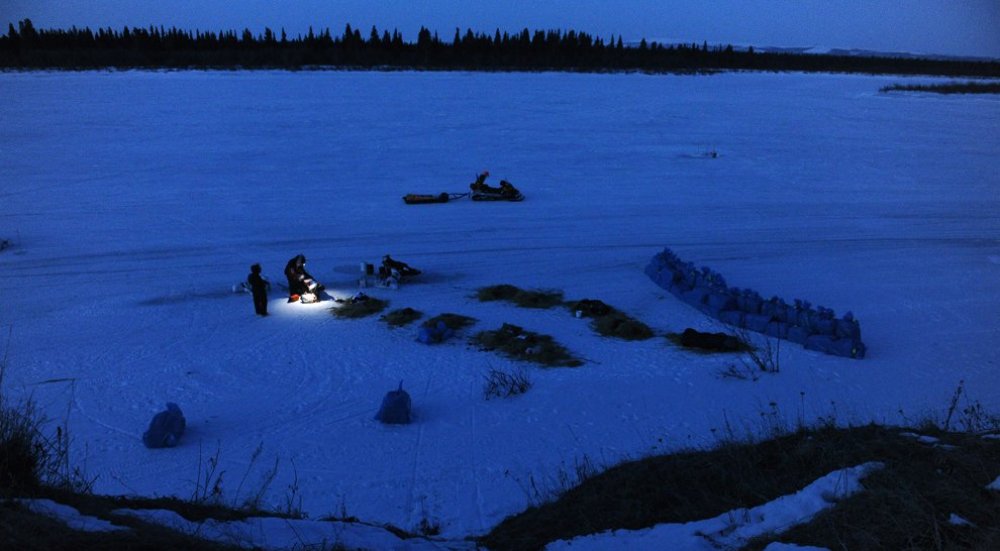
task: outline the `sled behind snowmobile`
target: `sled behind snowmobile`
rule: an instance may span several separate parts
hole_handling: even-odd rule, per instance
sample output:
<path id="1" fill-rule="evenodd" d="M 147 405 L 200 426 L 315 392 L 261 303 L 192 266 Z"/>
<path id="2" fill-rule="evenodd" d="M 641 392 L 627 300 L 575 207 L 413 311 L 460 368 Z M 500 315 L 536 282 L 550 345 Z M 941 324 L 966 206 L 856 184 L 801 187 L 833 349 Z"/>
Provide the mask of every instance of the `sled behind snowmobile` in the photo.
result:
<path id="1" fill-rule="evenodd" d="M 406 204 L 423 204 L 444 203 L 467 196 L 470 193 L 449 193 L 443 192 L 439 194 L 408 194 L 403 196 L 403 199 Z"/>

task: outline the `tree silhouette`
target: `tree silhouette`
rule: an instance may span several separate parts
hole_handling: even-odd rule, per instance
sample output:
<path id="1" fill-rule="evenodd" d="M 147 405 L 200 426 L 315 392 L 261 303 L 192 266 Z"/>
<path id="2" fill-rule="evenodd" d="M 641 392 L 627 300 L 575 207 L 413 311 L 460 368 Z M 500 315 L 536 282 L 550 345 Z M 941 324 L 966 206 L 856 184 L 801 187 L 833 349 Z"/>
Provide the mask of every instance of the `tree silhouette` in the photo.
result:
<path id="1" fill-rule="evenodd" d="M 639 70 L 655 72 L 688 71 L 710 71 L 732 69 L 951 75 L 1000 77 L 1000 62 L 862 56 L 762 53 L 751 47 L 742 52 L 731 45 L 664 44 L 642 38 L 636 47 L 626 46 L 621 34 L 605 39 L 574 30 L 522 30 L 512 35 L 498 28 L 489 34 L 456 28 L 452 41 L 444 44 L 434 32 L 421 26 L 415 42 L 406 42 L 398 29 L 381 32 L 373 25 L 366 41 L 355 27 L 346 23 L 342 36 L 334 38 L 328 27 L 318 33 L 310 26 L 305 36 L 289 37 L 283 27 L 279 36 L 267 26 L 258 37 L 250 29 L 207 32 L 160 27 L 111 29 L 105 28 L 36 29 L 30 19 L 8 24 L 6 36 L 0 36 L 0 68 L 26 69 L 150 68 L 278 67 L 345 66 L 360 68 L 388 67 L 446 70 L 537 70 L 604 71 Z"/>

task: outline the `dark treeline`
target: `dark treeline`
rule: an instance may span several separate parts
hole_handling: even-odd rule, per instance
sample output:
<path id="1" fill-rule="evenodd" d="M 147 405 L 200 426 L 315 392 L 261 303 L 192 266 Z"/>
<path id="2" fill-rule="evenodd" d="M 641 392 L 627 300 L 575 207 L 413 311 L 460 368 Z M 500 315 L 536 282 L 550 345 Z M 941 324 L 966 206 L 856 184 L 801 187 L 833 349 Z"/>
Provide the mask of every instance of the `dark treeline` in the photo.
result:
<path id="1" fill-rule="evenodd" d="M 422 27 L 415 42 L 405 41 L 399 31 L 379 30 L 373 26 L 366 35 L 348 24 L 341 35 L 333 35 L 329 29 L 289 38 L 283 29 L 276 32 L 268 28 L 256 36 L 250 30 L 207 32 L 158 27 L 111 29 L 36 29 L 27 18 L 0 36 L 0 68 L 15 69 L 172 68 L 274 68 L 295 69 L 321 67 L 355 68 L 501 71 L 505 70 L 624 71 L 673 72 L 736 69 L 775 71 L 808 71 L 983 76 L 1000 77 L 1000 62 L 799 54 L 765 53 L 706 44 L 664 44 L 644 41 L 630 47 L 619 37 L 606 40 L 581 32 L 556 30 L 485 34 L 457 30 L 449 41 Z"/>

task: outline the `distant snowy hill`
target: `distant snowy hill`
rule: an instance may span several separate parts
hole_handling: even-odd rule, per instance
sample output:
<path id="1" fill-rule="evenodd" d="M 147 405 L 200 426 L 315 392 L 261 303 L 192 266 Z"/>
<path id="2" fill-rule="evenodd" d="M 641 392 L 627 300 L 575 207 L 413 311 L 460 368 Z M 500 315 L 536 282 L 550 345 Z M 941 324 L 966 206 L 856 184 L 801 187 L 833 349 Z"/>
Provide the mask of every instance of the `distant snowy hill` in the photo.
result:
<path id="1" fill-rule="evenodd" d="M 915 52 L 882 51 L 852 48 L 836 48 L 817 45 L 804 47 L 754 46 L 756 52 L 775 53 L 806 54 L 841 56 L 872 57 L 882 57 L 916 59 L 928 59 L 958 61 L 993 61 L 993 58 L 981 57 L 945 55 Z M 746 49 L 746 47 L 738 47 L 734 45 L 734 49 Z"/>
<path id="2" fill-rule="evenodd" d="M 873 57 L 880 57 L 914 59 L 927 59 L 951 61 L 996 61 L 996 58 L 971 56 L 948 55 L 918 52 L 894 51 L 885 51 L 856 48 L 841 48 L 822 45 L 802 46 L 776 46 L 744 44 L 731 44 L 734 50 L 746 52 L 752 47 L 755 52 L 762 53 L 789 54 L 806 54 L 840 56 Z M 647 39 L 647 43 L 655 42 L 664 46 L 677 45 L 703 45 L 705 41 L 688 41 L 672 38 L 670 39 Z M 730 43 L 709 41 L 708 45 L 711 50 L 720 46 L 725 47 Z M 631 47 L 639 47 L 640 41 L 631 41 L 624 44 Z"/>

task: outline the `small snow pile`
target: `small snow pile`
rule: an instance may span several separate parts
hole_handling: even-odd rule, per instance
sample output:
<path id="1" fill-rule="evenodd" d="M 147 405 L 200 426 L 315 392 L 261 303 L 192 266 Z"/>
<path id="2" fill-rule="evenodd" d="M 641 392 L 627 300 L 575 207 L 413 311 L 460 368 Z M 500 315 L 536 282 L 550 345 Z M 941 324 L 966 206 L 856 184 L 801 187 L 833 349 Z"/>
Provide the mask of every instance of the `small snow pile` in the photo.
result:
<path id="1" fill-rule="evenodd" d="M 973 523 L 962 517 L 954 513 L 951 513 L 947 522 L 952 525 L 957 526 L 976 527 Z"/>
<path id="2" fill-rule="evenodd" d="M 954 445 L 942 443 L 938 438 L 926 435 L 922 435 L 910 432 L 903 432 L 899 434 L 901 436 L 914 439 L 921 443 L 929 445 L 932 447 L 944 450 L 954 450 L 958 448 Z"/>
<path id="3" fill-rule="evenodd" d="M 116 525 L 105 520 L 82 514 L 74 507 L 63 505 L 47 499 L 20 499 L 16 501 L 34 513 L 58 520 L 74 530 L 88 532 L 107 532 L 129 530 L 129 528 Z"/>
<path id="4" fill-rule="evenodd" d="M 930 436 L 917 434 L 912 432 L 903 432 L 899 435 L 908 438 L 912 438 L 920 442 L 926 444 L 936 444 L 940 441 L 938 438 Z"/>
<path id="5" fill-rule="evenodd" d="M 641 530 L 615 530 L 550 543 L 545 549 L 552 551 L 565 549 L 580 550 L 670 549 L 674 551 L 715 551 L 719 549 L 739 549 L 751 539 L 766 534 L 778 534 L 796 525 L 807 522 L 820 512 L 861 490 L 861 479 L 884 466 L 881 462 L 869 462 L 857 466 L 838 470 L 821 477 L 795 494 L 780 497 L 768 503 L 749 509 L 736 509 L 710 519 L 679 524 L 663 524 Z"/>
<path id="6" fill-rule="evenodd" d="M 995 480 L 986 486 L 986 489 L 997 491 L 1000 491 L 1000 476 L 998 476 Z"/>

